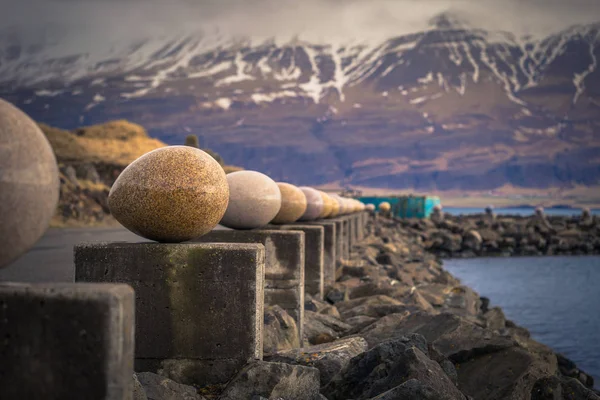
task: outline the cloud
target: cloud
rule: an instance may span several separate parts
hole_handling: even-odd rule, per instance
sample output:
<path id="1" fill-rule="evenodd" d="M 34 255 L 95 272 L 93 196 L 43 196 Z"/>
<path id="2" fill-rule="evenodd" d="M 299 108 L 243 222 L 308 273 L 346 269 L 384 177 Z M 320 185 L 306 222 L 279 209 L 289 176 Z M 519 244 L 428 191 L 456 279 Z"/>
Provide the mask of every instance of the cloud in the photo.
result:
<path id="1" fill-rule="evenodd" d="M 286 40 L 297 35 L 308 40 L 322 41 L 377 40 L 427 29 L 430 19 L 441 13 L 452 12 L 469 26 L 494 31 L 509 31 L 518 36 L 526 35 L 543 36 L 559 31 L 572 25 L 598 22 L 600 13 L 600 1 L 584 0 L 332 0 L 72 0 L 0 0 L 0 26 L 11 26 L 22 34 L 38 36 L 52 32 L 68 32 L 70 42 L 80 42 L 81 46 L 103 43 L 107 45 L 114 42 L 200 30 L 229 37 L 238 36 L 251 37 L 259 40 L 275 37 Z"/>

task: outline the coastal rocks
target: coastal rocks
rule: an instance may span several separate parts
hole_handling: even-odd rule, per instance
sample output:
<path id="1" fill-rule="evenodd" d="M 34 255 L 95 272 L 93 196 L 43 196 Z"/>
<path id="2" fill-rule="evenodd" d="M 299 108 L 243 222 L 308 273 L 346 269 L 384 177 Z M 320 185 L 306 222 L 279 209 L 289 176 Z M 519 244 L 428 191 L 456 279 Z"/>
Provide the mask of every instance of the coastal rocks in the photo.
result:
<path id="1" fill-rule="evenodd" d="M 390 338 L 415 333 L 423 335 L 434 348 L 446 357 L 455 362 L 459 362 L 470 357 L 474 354 L 482 354 L 496 351 L 514 346 L 514 341 L 484 329 L 456 315 L 445 313 L 434 315 L 423 312 L 409 314 L 391 314 L 380 319 L 376 322 L 362 330 L 359 335 L 368 341 L 370 348 Z"/>
<path id="2" fill-rule="evenodd" d="M 219 222 L 229 203 L 229 189 L 224 171 L 214 159 L 201 150 L 186 146 L 171 146 L 151 151 L 142 156 L 129 165 L 119 176 L 111 188 L 108 199 L 108 205 L 113 216 L 124 226 L 133 232 L 148 239 L 163 242 L 182 242 L 199 237 L 213 229 Z"/>
<path id="3" fill-rule="evenodd" d="M 367 351 L 367 344 L 365 340 L 359 337 L 354 337 L 334 341 L 334 342 L 281 352 L 267 358 L 267 361 L 280 362 L 303 365 L 317 368 L 320 372 L 321 386 L 326 385 L 333 377 L 338 372 L 346 366 L 352 358 Z"/>
<path id="4" fill-rule="evenodd" d="M 220 396 L 218 400 L 229 400 L 270 399 L 292 399 L 321 400 L 320 389 L 320 377 L 318 369 L 310 367 L 275 362 L 255 361 L 244 367 L 231 381 Z"/>
<path id="5" fill-rule="evenodd" d="M 517 347 L 513 347 L 500 351 L 479 355 L 460 363 L 457 367 L 459 386 L 464 393 L 476 399 L 496 400 L 509 399 L 527 399 L 532 394 L 539 390 L 535 385 L 555 375 L 556 371 L 555 361 L 543 359 L 523 349 Z"/>
<path id="6" fill-rule="evenodd" d="M 402 312 L 407 310 L 407 306 L 401 302 L 388 296 L 382 295 L 376 295 L 378 296 L 364 297 L 338 303 L 337 302 L 336 306 L 344 320 L 359 316 L 364 316 L 376 318 L 380 318 L 389 314 Z"/>
<path id="7" fill-rule="evenodd" d="M 495 216 L 491 223 L 488 215 L 446 216 L 442 222 L 432 218 L 433 226 L 428 225 L 426 220 L 396 220 L 398 224 L 412 234 L 422 237 L 427 250 L 441 257 L 507 256 L 571 255 L 600 254 L 600 223 L 597 219 L 585 214 L 580 217 L 554 216 L 548 217 L 539 209 L 534 216 Z"/>
<path id="8" fill-rule="evenodd" d="M 191 386 L 180 384 L 168 378 L 148 372 L 137 373 L 134 377 L 134 382 L 140 383 L 133 395 L 139 396 L 133 400 L 141 400 L 145 399 L 150 400 L 205 400 L 205 398 L 198 394 L 196 389 Z"/>
<path id="9" fill-rule="evenodd" d="M 276 224 L 283 224 L 296 222 L 304 213 L 307 207 L 307 199 L 303 192 L 296 186 L 286 183 L 278 182 L 277 184 L 281 193 L 281 208 L 271 223 Z"/>
<path id="10" fill-rule="evenodd" d="M 353 358 L 346 367 L 341 370 L 324 389 L 325 396 L 331 400 L 357 399 L 384 398 L 393 399 L 406 397 L 394 397 L 398 395 L 410 395 L 409 399 L 419 399 L 418 394 L 428 393 L 427 398 L 443 400 L 466 400 L 464 396 L 442 369 L 439 364 L 428 357 L 428 349 L 424 338 L 417 334 L 410 337 L 403 337 L 381 343 L 372 349 Z"/>
<path id="11" fill-rule="evenodd" d="M 230 197 L 228 206 L 220 222 L 220 224 L 233 229 L 254 229 L 265 225 L 272 221 L 280 211 L 282 204 L 282 195 L 279 186 L 269 177 L 259 172 L 243 170 L 231 173 L 226 175 L 226 179 L 229 186 Z"/>
<path id="12" fill-rule="evenodd" d="M 48 141 L 36 123 L 20 110 L 4 100 L 0 99 L 0 211 L 3 220 L 0 226 L 0 236 L 3 241 L 0 251 L 0 268 L 9 264 L 34 245 L 46 230 L 50 221 L 56 210 L 59 197 L 59 182 L 57 162 L 53 151 Z"/>
<path id="13" fill-rule="evenodd" d="M 582 371 L 578 369 L 574 362 L 570 360 L 561 354 L 557 353 L 556 355 L 558 364 L 560 371 L 564 376 L 574 378 L 580 381 L 584 385 L 588 387 L 594 387 L 594 379 Z"/>
<path id="14" fill-rule="evenodd" d="M 327 343 L 339 338 L 343 332 L 347 331 L 352 327 L 335 317 L 305 310 L 304 332 L 305 340 L 312 345 Z"/>
<path id="15" fill-rule="evenodd" d="M 299 221 L 308 221 L 317 219 L 320 215 L 324 207 L 323 198 L 318 190 L 308 187 L 300 187 L 306 198 L 307 202 L 307 209 L 299 219 Z"/>
<path id="16" fill-rule="evenodd" d="M 263 337 L 263 353 L 270 354 L 280 351 L 300 347 L 300 340 L 296 323 L 292 317 L 284 310 L 280 307 L 276 305 L 266 307 L 264 314 Z"/>

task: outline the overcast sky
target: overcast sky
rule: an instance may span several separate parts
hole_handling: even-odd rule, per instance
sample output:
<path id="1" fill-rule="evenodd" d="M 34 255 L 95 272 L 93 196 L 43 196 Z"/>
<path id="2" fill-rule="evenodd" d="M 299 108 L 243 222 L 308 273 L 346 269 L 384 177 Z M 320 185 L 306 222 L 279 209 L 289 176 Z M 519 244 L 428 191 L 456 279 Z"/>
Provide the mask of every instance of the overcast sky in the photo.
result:
<path id="1" fill-rule="evenodd" d="M 22 32 L 33 32 L 49 24 L 66 27 L 71 31 L 88 37 L 92 40 L 113 40 L 117 38 L 170 34 L 176 31 L 198 29 L 213 31 L 217 29 L 225 35 L 242 35 L 261 39 L 272 36 L 287 37 L 298 35 L 309 40 L 338 38 L 379 39 L 426 29 L 431 18 L 444 12 L 452 12 L 469 26 L 491 30 L 509 31 L 518 35 L 545 36 L 575 24 L 586 24 L 600 21 L 600 0 L 333 0 L 0 0 L 0 26 L 17 25 Z"/>

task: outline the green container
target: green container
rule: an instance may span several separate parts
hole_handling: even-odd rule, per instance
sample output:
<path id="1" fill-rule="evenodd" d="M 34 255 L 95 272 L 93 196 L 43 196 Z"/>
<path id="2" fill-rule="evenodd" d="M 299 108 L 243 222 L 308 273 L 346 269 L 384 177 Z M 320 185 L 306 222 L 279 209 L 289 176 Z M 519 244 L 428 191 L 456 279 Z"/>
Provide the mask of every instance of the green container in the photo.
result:
<path id="1" fill-rule="evenodd" d="M 387 202 L 391 204 L 393 216 L 394 215 L 401 218 L 428 218 L 436 205 L 441 204 L 439 196 L 389 196 L 385 197 L 360 197 L 359 200 L 366 204 L 373 204 L 377 209 L 382 202 Z"/>

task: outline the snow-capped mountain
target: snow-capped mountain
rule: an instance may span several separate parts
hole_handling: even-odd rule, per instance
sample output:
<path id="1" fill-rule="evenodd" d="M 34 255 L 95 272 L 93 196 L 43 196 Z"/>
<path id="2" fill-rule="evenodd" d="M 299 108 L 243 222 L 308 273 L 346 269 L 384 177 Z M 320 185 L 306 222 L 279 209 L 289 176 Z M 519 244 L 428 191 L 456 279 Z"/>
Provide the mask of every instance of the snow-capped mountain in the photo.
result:
<path id="1" fill-rule="evenodd" d="M 206 145 L 220 152 L 227 161 L 270 173 L 275 179 L 312 184 L 337 181 L 360 185 L 432 188 L 492 188 L 507 183 L 526 186 L 550 186 L 576 182 L 590 185 L 600 183 L 600 69 L 600 25 L 575 26 L 546 38 L 520 38 L 508 33 L 471 29 L 450 15 L 444 14 L 432 19 L 430 29 L 377 42 L 349 41 L 311 42 L 298 38 L 281 42 L 275 38 L 261 41 L 197 32 L 139 40 L 110 43 L 89 53 L 70 53 L 68 32 L 47 31 L 42 38 L 19 38 L 7 30 L 0 35 L 0 96 L 9 99 L 38 120 L 65 128 L 123 117 L 142 124 L 154 134 L 172 143 L 181 142 L 187 133 L 198 133 Z"/>

